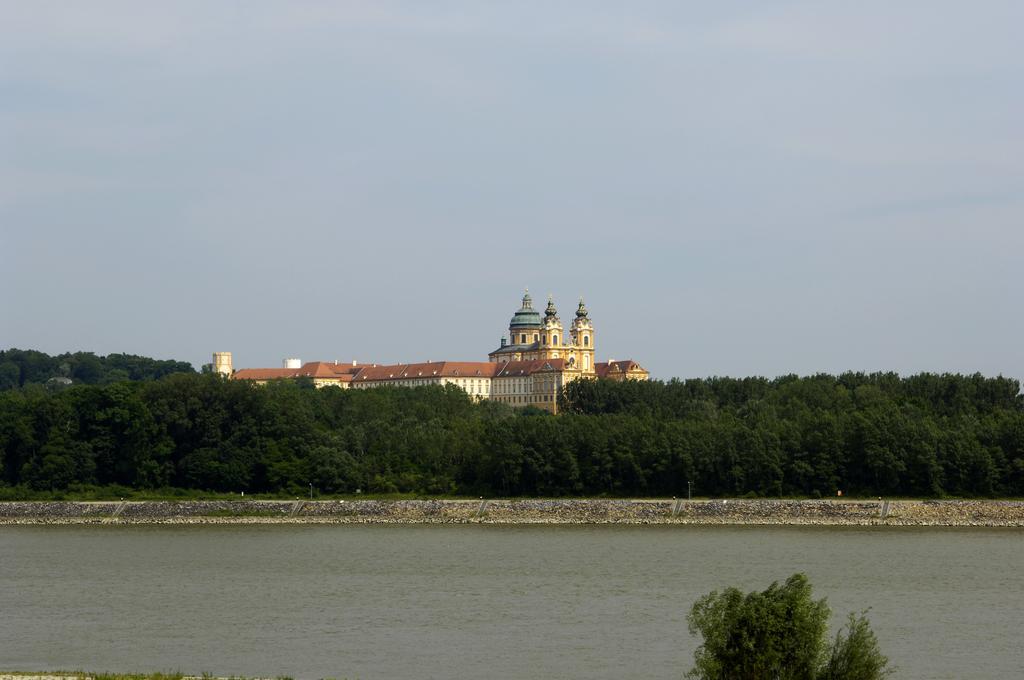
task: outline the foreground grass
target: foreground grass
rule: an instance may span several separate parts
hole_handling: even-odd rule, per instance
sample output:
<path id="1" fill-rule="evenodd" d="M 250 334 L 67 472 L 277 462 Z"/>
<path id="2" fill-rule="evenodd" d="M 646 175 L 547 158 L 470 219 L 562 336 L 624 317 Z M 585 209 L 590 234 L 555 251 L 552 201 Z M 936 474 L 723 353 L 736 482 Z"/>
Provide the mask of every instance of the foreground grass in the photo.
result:
<path id="1" fill-rule="evenodd" d="M 215 676 L 210 674 L 194 675 L 188 675 L 180 673 L 112 673 L 108 672 L 96 673 L 80 671 L 14 672 L 0 671 L 0 680 L 48 680 L 52 679 L 71 680 L 294 680 L 289 676 L 277 676 L 273 678 L 249 678 L 245 676 Z"/>
<path id="2" fill-rule="evenodd" d="M 181 673 L 96 673 L 81 671 L 50 671 L 46 672 L 0 672 L 0 678 L 22 680 L 52 678 L 90 680 L 185 680 L 191 678 L 213 680 L 213 676 L 206 674 L 199 676 L 187 676 Z M 243 680 L 239 676 L 236 680 Z"/>

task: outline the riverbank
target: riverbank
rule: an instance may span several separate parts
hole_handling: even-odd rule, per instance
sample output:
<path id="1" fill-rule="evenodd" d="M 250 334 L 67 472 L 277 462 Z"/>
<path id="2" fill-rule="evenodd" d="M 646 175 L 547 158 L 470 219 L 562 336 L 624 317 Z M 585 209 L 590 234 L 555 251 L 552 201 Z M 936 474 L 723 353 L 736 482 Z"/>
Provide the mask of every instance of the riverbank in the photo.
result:
<path id="1" fill-rule="evenodd" d="M 71 502 L 0 502 L 0 525 L 38 524 L 269 524 L 288 523 L 311 524 L 633 524 L 899 526 L 963 526 L 1024 527 L 1024 501 L 962 500 L 940 501 L 786 500 L 667 500 L 540 499 L 534 500 L 477 500 L 203 501 Z"/>
<path id="2" fill-rule="evenodd" d="M 58 671 L 53 673 L 8 673 L 0 672 L 0 680 L 261 680 L 257 678 L 247 678 L 240 676 L 232 676 L 228 678 L 219 678 L 207 675 L 182 675 L 178 673 L 83 673 L 79 672 L 67 673 Z M 293 680 L 290 678 L 280 677 L 272 680 Z"/>

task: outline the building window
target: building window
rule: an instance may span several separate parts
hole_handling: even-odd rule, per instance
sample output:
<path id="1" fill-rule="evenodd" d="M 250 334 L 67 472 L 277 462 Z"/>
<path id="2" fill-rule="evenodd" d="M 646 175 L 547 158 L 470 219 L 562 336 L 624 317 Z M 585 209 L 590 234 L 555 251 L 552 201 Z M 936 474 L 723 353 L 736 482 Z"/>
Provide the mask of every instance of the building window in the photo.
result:
<path id="1" fill-rule="evenodd" d="M 536 342 L 539 340 L 539 334 L 537 334 L 535 333 L 533 337 L 535 343 Z"/>
<path id="2" fill-rule="evenodd" d="M 584 334 L 583 339 L 583 343 L 584 347 L 590 346 L 589 345 L 589 336 Z"/>
<path id="3" fill-rule="evenodd" d="M 526 334 L 521 334 L 521 344 L 525 344 L 526 342 L 526 338 L 527 338 Z"/>
<path id="4" fill-rule="evenodd" d="M 556 347 L 559 343 L 559 340 L 558 335 L 553 335 L 552 338 L 552 344 L 556 345 Z"/>

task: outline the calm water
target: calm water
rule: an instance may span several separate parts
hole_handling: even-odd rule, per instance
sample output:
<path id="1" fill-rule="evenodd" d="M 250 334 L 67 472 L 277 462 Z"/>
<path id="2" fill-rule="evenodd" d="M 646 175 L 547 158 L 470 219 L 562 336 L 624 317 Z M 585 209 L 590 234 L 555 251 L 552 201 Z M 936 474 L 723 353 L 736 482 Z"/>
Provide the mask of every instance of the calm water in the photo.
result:
<path id="1" fill-rule="evenodd" d="M 694 599 L 716 587 L 762 588 L 799 570 L 808 572 L 819 596 L 828 596 L 836 622 L 850 611 L 871 607 L 870 618 L 885 650 L 906 678 L 1023 677 L 1024 531 L 1007 530 L 663 527 L 251 526 L 208 527 L 0 527 L 0 669 L 182 670 L 192 672 L 363 678 L 677 678 L 689 667 L 697 641 L 688 634 L 684 616 Z"/>

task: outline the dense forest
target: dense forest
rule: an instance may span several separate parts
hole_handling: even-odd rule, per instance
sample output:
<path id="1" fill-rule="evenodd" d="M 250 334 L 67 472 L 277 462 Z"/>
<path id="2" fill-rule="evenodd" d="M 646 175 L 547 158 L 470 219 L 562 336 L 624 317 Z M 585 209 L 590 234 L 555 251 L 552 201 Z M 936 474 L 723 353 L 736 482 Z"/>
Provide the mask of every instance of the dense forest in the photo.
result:
<path id="1" fill-rule="evenodd" d="M 123 381 L 153 380 L 174 373 L 194 373 L 192 365 L 186 362 L 170 360 L 157 360 L 146 357 L 124 354 L 112 354 L 105 356 L 98 356 L 90 352 L 65 353 L 55 356 L 33 350 L 12 349 L 0 351 L 0 391 L 35 384 L 59 387 L 70 384 L 108 384 Z"/>
<path id="2" fill-rule="evenodd" d="M 6 497 L 97 486 L 259 493 L 307 493 L 311 483 L 319 493 L 393 493 L 522 496 L 598 495 L 621 496 L 686 496 L 689 481 L 695 496 L 834 496 L 840 488 L 846 495 L 957 496 L 1024 496 L 1024 403 L 1016 379 L 953 375 L 856 374 L 621 383 L 588 380 L 571 383 L 562 398 L 563 415 L 551 416 L 532 409 L 515 410 L 494 402 L 476 403 L 458 388 L 316 389 L 307 381 L 278 381 L 263 387 L 214 375 L 184 372 L 148 381 L 49 388 L 32 384 L 0 393 L 0 489 Z"/>

